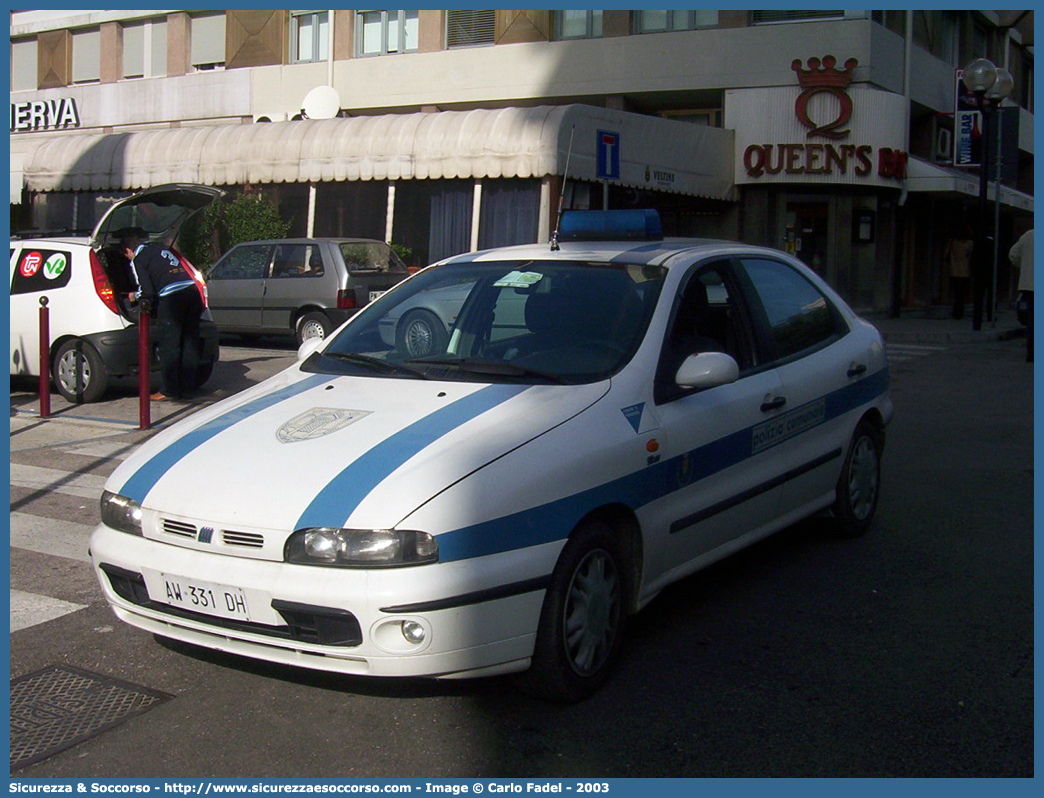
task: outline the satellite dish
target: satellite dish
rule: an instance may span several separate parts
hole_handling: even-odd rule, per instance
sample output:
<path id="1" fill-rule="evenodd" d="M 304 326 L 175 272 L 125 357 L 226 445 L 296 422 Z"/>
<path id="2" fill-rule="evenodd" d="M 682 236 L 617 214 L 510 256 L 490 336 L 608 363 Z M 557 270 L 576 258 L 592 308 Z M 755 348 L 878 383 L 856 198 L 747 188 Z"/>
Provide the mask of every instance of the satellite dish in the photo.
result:
<path id="1" fill-rule="evenodd" d="M 304 98 L 302 109 L 309 119 L 328 119 L 337 116 L 341 107 L 339 94 L 333 87 L 324 85 L 312 89 Z"/>

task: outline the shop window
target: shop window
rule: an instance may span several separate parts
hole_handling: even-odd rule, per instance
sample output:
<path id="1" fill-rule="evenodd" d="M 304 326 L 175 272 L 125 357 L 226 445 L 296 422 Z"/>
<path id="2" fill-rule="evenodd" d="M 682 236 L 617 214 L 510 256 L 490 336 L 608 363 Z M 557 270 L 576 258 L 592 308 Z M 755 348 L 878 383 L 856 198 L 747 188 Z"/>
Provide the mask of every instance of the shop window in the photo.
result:
<path id="1" fill-rule="evenodd" d="M 190 31 L 191 43 L 190 50 L 192 66 L 196 71 L 202 71 L 223 68 L 225 64 L 225 17 L 224 13 L 191 16 Z"/>
<path id="2" fill-rule="evenodd" d="M 98 82 L 100 78 L 100 32 L 98 28 L 72 32 L 72 83 L 85 83 Z"/>
<path id="3" fill-rule="evenodd" d="M 407 52 L 417 52 L 419 44 L 419 12 L 415 10 L 373 10 L 356 12 L 356 53 L 361 56 L 384 55 Z"/>
<path id="4" fill-rule="evenodd" d="M 598 38 L 602 37 L 602 18 L 603 12 L 599 10 L 563 10 L 554 12 L 554 37 L 558 40 Z"/>
<path id="5" fill-rule="evenodd" d="M 167 26 L 165 20 L 155 20 L 123 25 L 123 78 L 161 77 L 166 75 L 167 48 Z"/>
<path id="6" fill-rule="evenodd" d="M 845 12 L 841 10 L 756 10 L 751 12 L 751 23 L 754 25 L 814 21 L 844 18 Z"/>
<path id="7" fill-rule="evenodd" d="M 634 25 L 635 33 L 642 34 L 711 28 L 718 27 L 718 10 L 650 10 L 634 12 Z"/>
<path id="8" fill-rule="evenodd" d="M 328 58 L 328 46 L 329 28 L 328 11 L 293 11 L 290 18 L 291 28 L 290 42 L 291 46 L 290 59 L 291 63 L 302 63 L 324 61 Z"/>
<path id="9" fill-rule="evenodd" d="M 36 39 L 26 39 L 22 40 L 11 40 L 11 91 L 32 91 L 38 89 L 38 48 Z"/>
<path id="10" fill-rule="evenodd" d="M 493 44 L 495 40 L 495 10 L 447 10 L 447 47 L 452 48 L 488 44 Z"/>

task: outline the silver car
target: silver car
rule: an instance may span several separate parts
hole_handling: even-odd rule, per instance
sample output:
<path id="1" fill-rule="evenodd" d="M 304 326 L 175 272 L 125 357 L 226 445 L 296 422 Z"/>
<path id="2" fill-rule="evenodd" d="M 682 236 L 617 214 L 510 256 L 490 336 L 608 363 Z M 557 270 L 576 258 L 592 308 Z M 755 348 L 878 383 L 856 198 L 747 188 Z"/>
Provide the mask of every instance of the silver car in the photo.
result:
<path id="1" fill-rule="evenodd" d="M 408 269 L 387 243 L 370 239 L 298 238 L 240 243 L 222 256 L 206 273 L 211 313 L 220 331 L 244 334 L 293 334 L 299 344 L 311 338 L 324 338 L 359 309 L 408 276 Z"/>

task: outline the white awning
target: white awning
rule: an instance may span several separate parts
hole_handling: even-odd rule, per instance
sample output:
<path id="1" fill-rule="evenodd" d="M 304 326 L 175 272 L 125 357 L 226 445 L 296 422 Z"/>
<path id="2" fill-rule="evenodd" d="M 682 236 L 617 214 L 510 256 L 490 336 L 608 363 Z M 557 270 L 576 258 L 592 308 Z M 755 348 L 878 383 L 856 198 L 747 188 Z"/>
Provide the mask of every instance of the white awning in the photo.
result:
<path id="1" fill-rule="evenodd" d="M 570 179 L 596 180 L 601 130 L 618 135 L 619 177 L 613 183 L 723 200 L 735 198 L 732 176 L 733 131 L 580 105 L 409 114 L 216 126 L 201 126 L 101 135 L 58 135 L 38 145 L 23 166 L 27 185 L 33 191 L 138 189 L 167 183 L 182 182 L 217 186 L 258 183 L 470 178 L 525 178 L 564 174 L 568 156 Z"/>
<path id="2" fill-rule="evenodd" d="M 910 158 L 907 165 L 906 189 L 911 192 L 929 192 L 941 194 L 955 194 L 965 197 L 979 197 L 980 184 L 977 174 L 970 174 L 957 169 L 938 166 L 916 158 Z M 1033 213 L 1034 197 L 1023 192 L 1001 185 L 1000 190 L 1000 199 L 1002 204 L 1017 210 Z M 996 183 L 990 182 L 987 189 L 987 196 L 990 201 L 994 200 L 996 193 Z"/>

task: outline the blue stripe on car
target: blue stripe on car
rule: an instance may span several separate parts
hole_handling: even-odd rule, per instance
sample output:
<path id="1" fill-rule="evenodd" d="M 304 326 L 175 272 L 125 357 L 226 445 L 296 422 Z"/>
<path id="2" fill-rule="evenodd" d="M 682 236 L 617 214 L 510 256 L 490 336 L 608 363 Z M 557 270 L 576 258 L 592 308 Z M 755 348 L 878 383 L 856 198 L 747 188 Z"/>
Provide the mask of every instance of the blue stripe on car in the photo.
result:
<path id="1" fill-rule="evenodd" d="M 416 454 L 446 434 L 483 413 L 520 394 L 527 386 L 503 385 L 490 385 L 474 392 L 424 417 L 379 443 L 347 466 L 317 494 L 298 520 L 295 529 L 318 527 L 340 527 L 367 495 L 393 472 Z"/>
<path id="2" fill-rule="evenodd" d="M 149 492 L 170 469 L 191 452 L 235 424 L 283 401 L 334 379 L 331 375 L 314 375 L 291 385 L 260 397 L 233 409 L 189 432 L 156 454 L 132 475 L 120 490 L 121 494 L 141 503 Z"/>
<path id="3" fill-rule="evenodd" d="M 593 509 L 612 504 L 622 504 L 635 510 L 737 464 L 753 455 L 753 426 L 709 443 L 701 447 L 613 481 L 567 497 L 513 514 L 438 535 L 439 562 L 449 562 L 505 552 L 565 539 L 580 520 Z M 889 380 L 887 368 L 826 396 L 825 422 L 866 404 L 887 390 Z M 678 481 L 685 464 L 686 468 L 684 481 Z"/>

